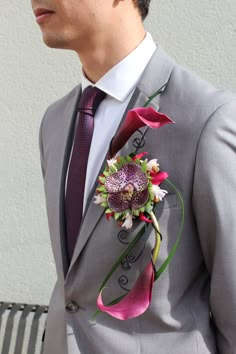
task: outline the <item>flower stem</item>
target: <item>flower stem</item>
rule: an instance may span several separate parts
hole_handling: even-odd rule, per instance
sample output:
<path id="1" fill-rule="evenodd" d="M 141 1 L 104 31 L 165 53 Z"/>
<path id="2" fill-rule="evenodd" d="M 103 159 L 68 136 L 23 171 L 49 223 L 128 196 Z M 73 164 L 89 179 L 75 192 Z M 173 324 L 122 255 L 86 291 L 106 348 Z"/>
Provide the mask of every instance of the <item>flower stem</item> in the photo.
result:
<path id="1" fill-rule="evenodd" d="M 166 82 L 165 84 L 152 95 L 150 96 L 143 106 L 145 108 L 149 106 L 149 105 L 155 97 L 161 94 L 167 84 Z"/>
<path id="2" fill-rule="evenodd" d="M 180 242 L 183 229 L 184 225 L 185 213 L 184 206 L 184 202 L 182 197 L 180 193 L 173 183 L 168 179 L 166 179 L 165 182 L 166 182 L 172 187 L 175 192 L 178 199 L 180 203 L 182 213 L 181 222 L 180 228 L 178 234 L 177 239 L 174 244 L 167 258 L 156 272 L 154 281 L 156 281 L 164 271 L 172 259 L 177 249 Z"/>
<path id="3" fill-rule="evenodd" d="M 153 226 L 155 230 L 155 244 L 152 255 L 153 263 L 154 264 L 156 263 L 160 249 L 161 241 L 161 236 L 159 224 L 154 213 L 153 214 L 153 210 L 150 214 L 151 218 L 153 222 Z"/>

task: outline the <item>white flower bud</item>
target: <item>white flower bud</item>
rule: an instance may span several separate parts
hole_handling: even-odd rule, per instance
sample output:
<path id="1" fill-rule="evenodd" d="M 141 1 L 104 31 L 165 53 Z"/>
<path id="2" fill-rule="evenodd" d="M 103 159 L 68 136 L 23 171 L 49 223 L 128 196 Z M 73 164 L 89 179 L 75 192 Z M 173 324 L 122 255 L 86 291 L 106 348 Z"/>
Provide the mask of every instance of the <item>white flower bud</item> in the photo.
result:
<path id="1" fill-rule="evenodd" d="M 117 162 L 116 158 L 111 158 L 113 159 L 107 160 L 107 163 L 109 167 L 112 167 L 117 168 L 113 165 Z"/>
<path id="2" fill-rule="evenodd" d="M 168 191 L 162 189 L 158 186 L 157 185 L 153 185 L 152 187 L 152 191 L 154 194 L 154 195 L 155 200 L 159 201 L 158 200 L 162 201 L 162 200 L 168 192 Z"/>
<path id="3" fill-rule="evenodd" d="M 157 163 L 157 159 L 154 159 L 150 160 L 147 164 L 147 171 L 151 172 L 156 173 L 159 171 L 159 164 Z"/>
<path id="4" fill-rule="evenodd" d="M 100 204 L 107 201 L 105 200 L 107 199 L 103 198 L 100 194 L 96 195 L 95 194 L 95 198 L 94 203 L 96 204 Z"/>
<path id="5" fill-rule="evenodd" d="M 128 229 L 132 228 L 133 224 L 133 216 L 129 213 L 127 213 L 126 216 L 126 218 L 123 224 L 122 223 L 122 227 L 126 228 L 124 229 Z"/>

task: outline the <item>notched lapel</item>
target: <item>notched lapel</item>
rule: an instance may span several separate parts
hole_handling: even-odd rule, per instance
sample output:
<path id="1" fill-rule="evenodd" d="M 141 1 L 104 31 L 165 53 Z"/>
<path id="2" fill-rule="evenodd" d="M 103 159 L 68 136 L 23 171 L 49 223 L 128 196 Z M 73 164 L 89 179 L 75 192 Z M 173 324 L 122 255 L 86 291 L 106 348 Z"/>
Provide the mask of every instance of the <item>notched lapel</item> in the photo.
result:
<path id="1" fill-rule="evenodd" d="M 51 240 L 58 276 L 64 280 L 68 267 L 68 263 L 65 245 L 65 225 L 64 208 L 65 186 L 65 179 L 68 160 L 68 153 L 71 142 L 71 132 L 73 131 L 74 119 L 74 113 L 77 103 L 80 91 L 79 87 L 72 91 L 69 95 L 52 105 L 46 114 L 42 132 L 43 132 L 43 147 L 45 166 L 45 193 L 47 208 L 49 227 L 51 236 Z M 54 237 L 53 235 L 57 235 L 59 237 Z"/>
<path id="2" fill-rule="evenodd" d="M 66 233 L 65 210 L 65 184 L 68 164 L 69 162 L 70 152 L 72 147 L 74 131 L 76 120 L 78 102 L 80 98 L 81 92 L 81 86 L 79 86 L 74 95 L 67 103 L 64 112 L 64 119 L 66 123 L 64 127 L 63 140 L 59 143 L 63 145 L 64 156 L 62 153 L 61 172 L 59 198 L 59 213 L 60 235 L 60 239 L 62 256 L 64 276 L 66 276 L 69 266 L 69 262 L 67 253 L 66 238 Z"/>

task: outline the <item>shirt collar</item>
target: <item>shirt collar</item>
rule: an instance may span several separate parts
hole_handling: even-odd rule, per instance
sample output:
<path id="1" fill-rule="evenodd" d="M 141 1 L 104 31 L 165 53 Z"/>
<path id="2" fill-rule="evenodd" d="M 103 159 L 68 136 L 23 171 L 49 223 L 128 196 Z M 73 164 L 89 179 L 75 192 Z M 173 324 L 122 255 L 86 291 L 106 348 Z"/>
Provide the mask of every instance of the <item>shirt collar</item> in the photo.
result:
<path id="1" fill-rule="evenodd" d="M 91 85 L 96 87 L 103 91 L 110 96 L 119 101 L 123 102 L 133 90 L 138 82 L 144 70 L 156 49 L 156 45 L 151 36 L 150 33 L 147 33 L 143 41 L 126 57 L 113 67 L 102 77 L 94 84 L 89 81 L 85 76 L 82 70 L 82 90 Z"/>

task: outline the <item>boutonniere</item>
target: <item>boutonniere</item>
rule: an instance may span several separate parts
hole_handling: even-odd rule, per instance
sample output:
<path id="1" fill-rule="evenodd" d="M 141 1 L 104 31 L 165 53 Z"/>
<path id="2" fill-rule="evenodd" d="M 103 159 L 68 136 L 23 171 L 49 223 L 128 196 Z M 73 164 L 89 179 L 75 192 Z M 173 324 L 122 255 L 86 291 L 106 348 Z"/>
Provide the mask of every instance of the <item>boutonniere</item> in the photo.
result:
<path id="1" fill-rule="evenodd" d="M 105 213 L 108 221 L 112 217 L 119 222 L 120 226 L 129 229 L 133 227 L 133 219 L 137 217 L 142 221 L 149 223 L 154 222 L 155 218 L 153 211 L 155 205 L 163 199 L 168 192 L 160 188 L 160 184 L 169 176 L 166 172 L 161 172 L 157 159 L 148 160 L 147 158 L 143 160 L 142 157 L 148 154 L 144 152 L 137 155 L 131 154 L 129 156 L 113 158 L 107 161 L 107 166 L 103 173 L 99 178 L 100 187 L 97 188 L 97 193 L 95 197 L 95 203 L 100 205 L 105 208 Z"/>
<path id="2" fill-rule="evenodd" d="M 161 170 L 157 158 L 149 160 L 147 157 L 147 152 L 138 153 L 133 152 L 126 156 L 116 156 L 117 152 L 122 148 L 135 131 L 143 127 L 155 129 L 162 127 L 164 125 L 174 123 L 167 115 L 156 111 L 149 105 L 153 98 L 160 94 L 163 88 L 161 88 L 149 98 L 143 107 L 135 108 L 129 111 L 123 123 L 111 143 L 106 168 L 99 177 L 99 185 L 95 197 L 95 203 L 101 205 L 105 210 L 105 214 L 108 221 L 113 217 L 119 223 L 120 227 L 127 229 L 132 228 L 134 219 L 137 218 L 144 223 L 144 225 L 112 267 L 105 278 L 100 287 L 97 302 L 99 310 L 95 313 L 94 318 L 101 312 L 105 312 L 118 319 L 124 320 L 136 317 L 144 313 L 150 304 L 152 292 L 153 284 L 165 269 L 173 257 L 179 243 L 182 231 L 184 219 L 184 208 L 183 201 L 180 194 L 173 184 L 168 178 L 168 173 Z M 149 227 L 154 228 L 155 240 L 155 244 L 146 267 L 139 277 L 131 290 L 117 298 L 113 300 L 105 306 L 102 299 L 102 293 L 107 283 L 115 271 L 120 265 L 123 260 L 142 238 Z M 161 188 L 161 182 L 166 181 L 174 190 L 180 202 L 182 209 L 182 220 L 177 239 L 168 257 L 157 271 L 155 267 L 161 244 L 162 237 L 158 221 L 155 215 L 155 210 L 165 197 L 167 191 Z"/>

